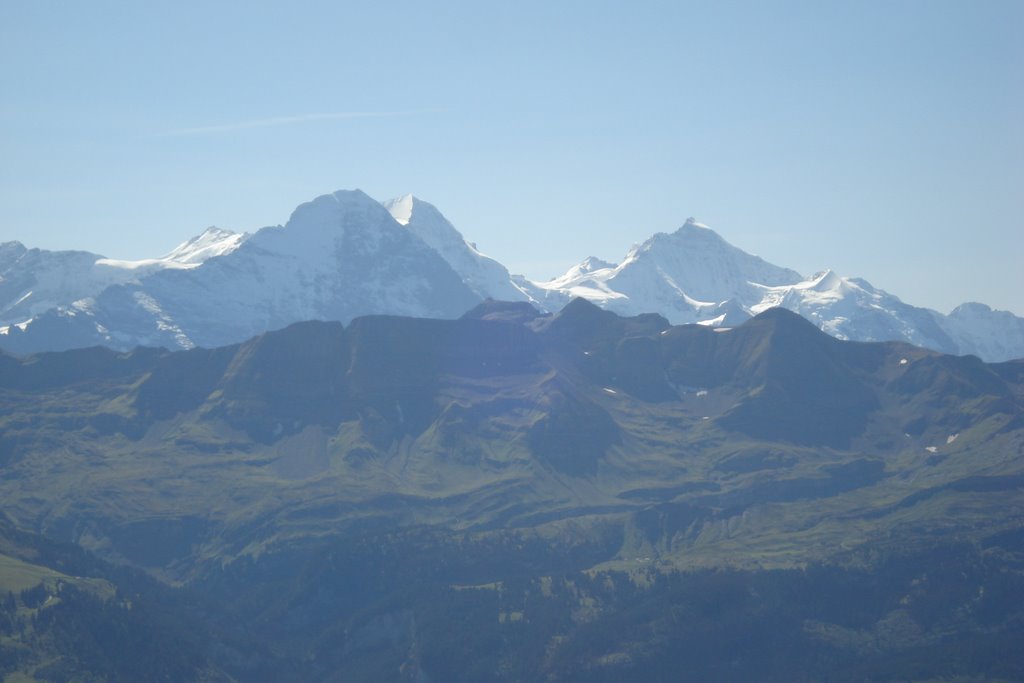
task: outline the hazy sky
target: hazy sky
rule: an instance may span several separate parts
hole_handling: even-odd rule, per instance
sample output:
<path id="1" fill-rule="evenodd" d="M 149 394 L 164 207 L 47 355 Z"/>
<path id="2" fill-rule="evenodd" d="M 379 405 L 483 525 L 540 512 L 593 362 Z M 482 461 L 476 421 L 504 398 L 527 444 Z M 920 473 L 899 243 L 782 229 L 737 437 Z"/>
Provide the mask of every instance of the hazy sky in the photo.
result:
<path id="1" fill-rule="evenodd" d="M 295 205 L 332 190 L 358 187 L 380 200 L 410 192 L 438 206 L 465 236 L 515 271 L 544 280 L 591 254 L 617 262 L 631 245 L 697 216 L 739 247 L 809 275 L 825 267 L 864 278 L 912 303 L 947 310 L 966 299 L 1024 313 L 1024 1 L 886 2 L 435 2 L 65 2 L 0 0 L 0 238 L 46 248 L 82 248 L 125 259 L 158 255 L 209 225 L 249 231 L 286 221 Z"/>

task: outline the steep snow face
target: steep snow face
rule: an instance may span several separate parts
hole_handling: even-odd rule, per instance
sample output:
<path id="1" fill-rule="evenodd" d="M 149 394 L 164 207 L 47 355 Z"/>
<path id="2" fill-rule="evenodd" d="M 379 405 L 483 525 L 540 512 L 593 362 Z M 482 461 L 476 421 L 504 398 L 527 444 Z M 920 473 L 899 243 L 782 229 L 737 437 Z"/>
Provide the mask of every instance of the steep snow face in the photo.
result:
<path id="1" fill-rule="evenodd" d="M 507 269 L 497 261 L 480 252 L 475 245 L 466 241 L 461 234 L 441 213 L 436 207 L 409 194 L 382 203 L 394 220 L 405 227 L 441 255 L 469 288 L 482 298 L 513 301 L 534 301 L 527 289 L 514 282 Z"/>

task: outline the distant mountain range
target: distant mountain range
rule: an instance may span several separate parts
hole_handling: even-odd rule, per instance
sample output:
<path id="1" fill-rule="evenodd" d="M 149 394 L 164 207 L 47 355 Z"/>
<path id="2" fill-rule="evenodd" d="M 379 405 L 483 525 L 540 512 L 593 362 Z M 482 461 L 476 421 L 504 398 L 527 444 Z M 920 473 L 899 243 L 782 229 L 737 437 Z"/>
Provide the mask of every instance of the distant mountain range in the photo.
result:
<path id="1" fill-rule="evenodd" d="M 140 345 L 186 348 L 236 343 L 257 334 L 308 319 L 347 321 L 366 314 L 390 314 L 453 319 L 485 299 L 529 302 L 541 310 L 553 313 L 578 296 L 619 314 L 660 313 L 672 323 L 697 323 L 714 327 L 732 327 L 773 306 L 796 311 L 836 338 L 863 341 L 902 341 L 951 354 L 972 354 L 990 362 L 1024 357 L 1024 318 L 977 303 L 963 304 L 948 315 L 907 304 L 864 281 L 825 271 L 808 278 L 733 247 L 709 228 L 691 219 L 672 234 L 659 233 L 631 250 L 618 265 L 590 257 L 552 281 L 535 282 L 514 274 L 466 240 L 435 207 L 409 195 L 380 204 L 358 190 L 327 194 L 298 207 L 285 226 L 263 228 L 250 236 L 211 228 L 159 259 L 120 262 L 85 252 L 48 252 L 10 242 L 0 245 L 0 347 L 16 354 L 102 345 L 124 350 Z"/>

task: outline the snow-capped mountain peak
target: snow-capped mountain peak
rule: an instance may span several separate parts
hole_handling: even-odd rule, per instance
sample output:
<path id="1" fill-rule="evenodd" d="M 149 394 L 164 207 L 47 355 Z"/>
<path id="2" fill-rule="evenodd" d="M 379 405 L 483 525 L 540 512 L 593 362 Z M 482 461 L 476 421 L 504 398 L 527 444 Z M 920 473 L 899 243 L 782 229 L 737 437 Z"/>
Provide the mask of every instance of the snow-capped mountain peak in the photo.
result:
<path id="1" fill-rule="evenodd" d="M 580 264 L 561 277 L 541 285 L 546 288 L 568 289 L 578 296 L 586 296 L 588 291 L 611 309 L 624 314 L 658 311 L 676 323 L 689 323 L 705 320 L 710 309 L 731 299 L 749 306 L 761 300 L 764 286 L 795 284 L 803 279 L 797 272 L 772 265 L 731 245 L 713 230 L 691 218 L 673 233 L 658 233 L 641 244 L 631 248 L 621 263 L 614 267 L 594 268 L 595 264 Z"/>
<path id="2" fill-rule="evenodd" d="M 234 250 L 249 237 L 249 233 L 238 233 L 211 226 L 202 233 L 180 244 L 160 259 L 164 261 L 171 261 L 184 264 L 197 264 L 217 256 L 221 256 Z"/>

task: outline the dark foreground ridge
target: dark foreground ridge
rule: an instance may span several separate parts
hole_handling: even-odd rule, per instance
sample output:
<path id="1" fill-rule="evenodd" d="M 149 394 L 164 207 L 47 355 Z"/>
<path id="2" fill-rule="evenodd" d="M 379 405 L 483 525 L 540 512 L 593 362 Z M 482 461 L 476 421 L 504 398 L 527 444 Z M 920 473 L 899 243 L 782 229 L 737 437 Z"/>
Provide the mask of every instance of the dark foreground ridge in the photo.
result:
<path id="1" fill-rule="evenodd" d="M 153 661 L 152 679 L 201 680 L 780 680 L 1022 680 L 1024 561 L 1024 362 L 989 364 L 899 344 L 839 342 L 788 310 L 772 309 L 731 330 L 671 325 L 658 315 L 622 318 L 579 299 L 548 316 L 521 303 L 485 302 L 456 321 L 372 315 L 340 323 L 304 322 L 232 346 L 176 352 L 142 348 L 124 353 L 98 348 L 0 358 L 0 490 L 6 515 L 0 574 L 0 670 L 58 681 L 70 671 L 90 671 L 96 680 L 147 680 L 130 655 L 96 658 L 95 652 L 129 651 L 136 633 L 175 645 Z"/>

